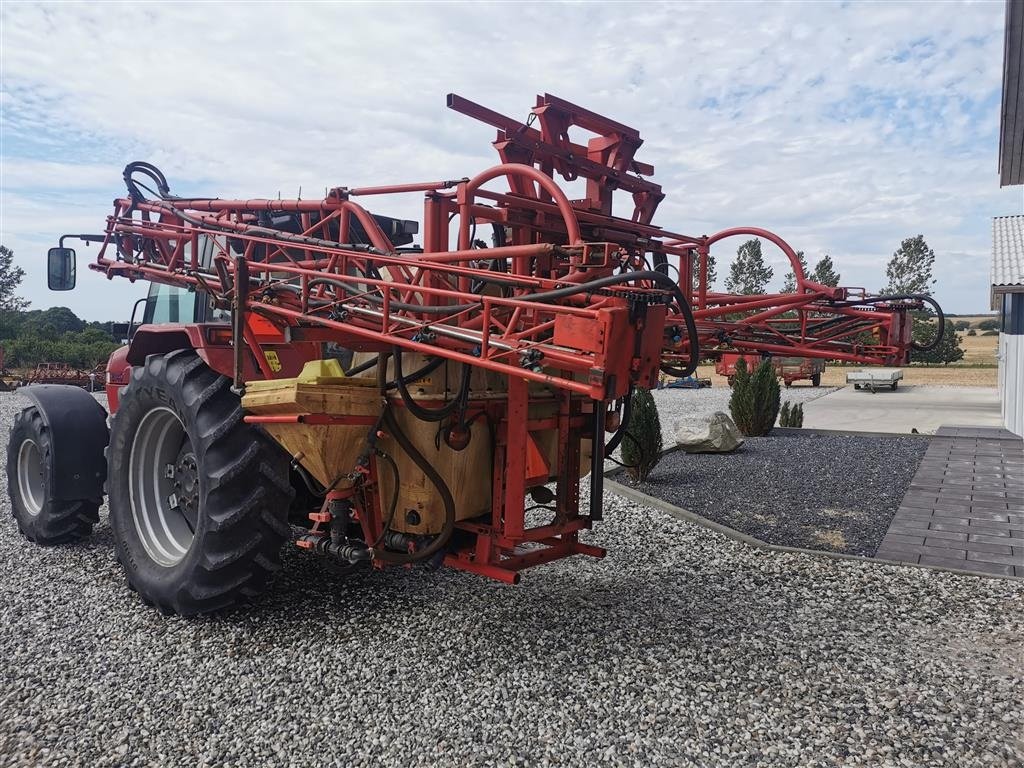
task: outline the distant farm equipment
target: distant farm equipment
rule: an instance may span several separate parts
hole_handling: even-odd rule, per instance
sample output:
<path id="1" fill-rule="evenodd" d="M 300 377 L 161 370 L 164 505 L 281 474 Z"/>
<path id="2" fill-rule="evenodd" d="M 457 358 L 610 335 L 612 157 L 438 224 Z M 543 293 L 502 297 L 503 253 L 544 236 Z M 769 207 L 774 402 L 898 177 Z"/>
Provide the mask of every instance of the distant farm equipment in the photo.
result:
<path id="1" fill-rule="evenodd" d="M 698 389 L 711 387 L 712 383 L 711 378 L 700 378 L 693 375 L 674 379 L 667 379 L 663 382 L 659 382 L 659 389 Z"/>
<path id="2" fill-rule="evenodd" d="M 771 358 L 777 376 L 782 380 L 787 388 L 797 381 L 808 380 L 815 387 L 819 386 L 825 366 L 824 359 L 787 356 Z M 748 369 L 755 368 L 759 359 L 751 355 L 723 354 L 716 363 L 716 373 L 727 377 L 729 385 L 732 386 L 736 371 L 736 363 L 742 357 L 746 362 Z"/>

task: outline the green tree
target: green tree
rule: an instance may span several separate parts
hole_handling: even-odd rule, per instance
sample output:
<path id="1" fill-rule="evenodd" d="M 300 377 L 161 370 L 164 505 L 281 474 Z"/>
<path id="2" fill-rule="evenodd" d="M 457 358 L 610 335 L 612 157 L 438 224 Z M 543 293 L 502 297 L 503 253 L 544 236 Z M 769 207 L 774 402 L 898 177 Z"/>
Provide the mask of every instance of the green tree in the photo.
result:
<path id="1" fill-rule="evenodd" d="M 791 293 L 796 291 L 796 280 L 794 271 L 791 269 L 786 275 L 783 283 L 782 292 Z M 808 276 L 808 264 L 803 251 L 796 251 L 796 255 L 802 268 L 804 274 Z"/>
<path id="2" fill-rule="evenodd" d="M 811 275 L 811 279 L 823 285 L 834 287 L 838 286 L 841 277 L 839 273 L 835 271 L 834 265 L 830 256 L 826 254 L 817 262 Z"/>
<path id="3" fill-rule="evenodd" d="M 941 364 L 945 365 L 963 359 L 964 351 L 961 346 L 962 338 L 947 322 L 945 330 L 942 338 L 934 349 L 926 351 L 911 350 L 911 362 L 935 365 Z M 912 328 L 912 337 L 915 342 L 927 346 L 933 342 L 937 329 L 937 324 L 933 319 L 926 317 L 915 317 Z"/>
<path id="4" fill-rule="evenodd" d="M 699 286 L 699 266 L 700 262 L 699 255 L 696 249 L 692 249 L 689 251 L 691 262 L 692 285 L 695 292 Z M 717 278 L 716 258 L 714 254 L 709 252 L 707 261 L 708 271 L 708 278 L 707 283 L 709 291 L 712 288 Z"/>
<path id="5" fill-rule="evenodd" d="M 622 442 L 621 455 L 628 472 L 635 481 L 644 482 L 660 460 L 663 446 L 660 420 L 656 404 L 649 390 L 639 388 L 633 391 L 630 420 L 625 438 Z"/>
<path id="6" fill-rule="evenodd" d="M 773 269 L 765 264 L 762 253 L 761 240 L 754 238 L 743 243 L 737 250 L 737 257 L 730 266 L 730 272 L 725 284 L 727 292 L 750 295 L 766 293 L 766 288 L 774 273 Z"/>
<path id="7" fill-rule="evenodd" d="M 983 331 L 994 330 L 998 330 L 999 326 L 999 321 L 996 319 L 987 319 L 978 323 L 978 329 Z"/>
<path id="8" fill-rule="evenodd" d="M 16 292 L 24 277 L 24 270 L 13 263 L 13 251 L 0 244 L 0 312 L 20 311 L 28 307 L 30 302 L 17 295 Z"/>
<path id="9" fill-rule="evenodd" d="M 936 281 L 933 276 L 935 253 L 927 244 L 922 234 L 903 240 L 900 246 L 894 253 L 887 266 L 886 273 L 888 284 L 881 292 L 885 295 L 917 294 L 929 293 Z"/>

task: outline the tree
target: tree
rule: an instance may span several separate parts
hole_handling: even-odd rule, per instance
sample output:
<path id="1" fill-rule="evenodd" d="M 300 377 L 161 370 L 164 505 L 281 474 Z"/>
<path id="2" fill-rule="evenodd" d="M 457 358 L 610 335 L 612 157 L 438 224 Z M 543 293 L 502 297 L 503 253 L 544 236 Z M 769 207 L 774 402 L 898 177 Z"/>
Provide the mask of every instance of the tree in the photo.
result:
<path id="1" fill-rule="evenodd" d="M 934 349 L 926 351 L 912 350 L 911 355 L 911 362 L 936 365 L 940 364 L 945 365 L 960 360 L 965 356 L 961 345 L 962 337 L 947 323 L 942 339 Z M 937 329 L 937 324 L 933 319 L 925 317 L 915 317 L 912 328 L 912 337 L 915 342 L 924 345 L 930 345 L 934 340 Z"/>
<path id="2" fill-rule="evenodd" d="M 730 273 L 725 284 L 726 290 L 732 293 L 745 294 L 764 294 L 768 283 L 771 279 L 774 273 L 773 269 L 764 263 L 760 240 L 755 238 L 745 242 L 737 249 L 737 257 L 730 266 Z"/>
<path id="3" fill-rule="evenodd" d="M 660 420 L 656 404 L 649 390 L 637 388 L 632 395 L 630 420 L 625 438 L 621 445 L 621 455 L 628 472 L 635 481 L 642 482 L 646 480 L 650 473 L 660 461 L 663 445 Z"/>
<path id="4" fill-rule="evenodd" d="M 888 284 L 881 292 L 885 295 L 895 295 L 928 293 L 936 281 L 933 276 L 935 253 L 927 244 L 921 234 L 904 240 L 894 253 L 887 266 L 886 273 Z"/>
<path id="5" fill-rule="evenodd" d="M 794 271 L 791 269 L 786 275 L 783 283 L 782 292 L 789 293 L 795 292 L 796 288 L 796 280 Z M 808 265 L 803 251 L 796 251 L 796 254 L 805 276 L 808 274 Z"/>
<path id="6" fill-rule="evenodd" d="M 6 312 L 23 310 L 28 307 L 30 302 L 14 294 L 24 277 L 24 269 L 13 264 L 13 251 L 0 244 L 0 311 Z"/>
<path id="7" fill-rule="evenodd" d="M 978 323 L 978 329 L 983 331 L 994 330 L 998 330 L 999 326 L 999 321 L 996 319 L 987 319 Z"/>
<path id="8" fill-rule="evenodd" d="M 956 330 L 967 330 L 970 326 L 969 321 L 965 320 L 957 320 L 952 322 L 952 327 Z"/>
<path id="9" fill-rule="evenodd" d="M 835 271 L 834 265 L 830 256 L 826 254 L 817 262 L 811 276 L 811 279 L 823 285 L 834 287 L 838 286 L 841 275 Z"/>
<path id="10" fill-rule="evenodd" d="M 690 249 L 692 285 L 695 292 L 699 286 L 699 266 L 700 262 L 699 255 L 696 249 Z M 707 260 L 708 274 L 707 284 L 709 291 L 717 279 L 716 260 L 715 255 L 709 252 Z"/>

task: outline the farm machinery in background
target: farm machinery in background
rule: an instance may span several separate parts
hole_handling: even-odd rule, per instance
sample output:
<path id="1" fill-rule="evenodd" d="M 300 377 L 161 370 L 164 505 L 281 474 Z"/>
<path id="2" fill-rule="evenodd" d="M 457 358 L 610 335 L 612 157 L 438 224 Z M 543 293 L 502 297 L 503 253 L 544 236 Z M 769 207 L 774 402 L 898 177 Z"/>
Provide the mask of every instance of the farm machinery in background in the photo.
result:
<path id="1" fill-rule="evenodd" d="M 73 287 L 75 258 L 66 237 L 102 244 L 93 268 L 108 277 L 151 282 L 142 324 L 106 367 L 111 418 L 82 390 L 44 385 L 24 390 L 34 403 L 16 419 L 7 456 L 15 518 L 28 539 L 51 545 L 89 534 L 106 492 L 118 557 L 133 588 L 163 611 L 189 615 L 224 608 L 259 593 L 279 563 L 286 539 L 347 569 L 418 564 L 450 567 L 515 584 L 524 569 L 575 554 L 602 557 L 606 551 L 579 538 L 602 518 L 603 462 L 629 434 L 631 392 L 657 386 L 659 374 L 687 378 L 701 359 L 729 352 L 842 360 L 869 365 L 904 363 L 911 349 L 911 313 L 932 300 L 925 296 L 870 297 L 863 290 L 820 285 L 806 278 L 791 246 L 768 230 L 740 226 L 709 236 L 667 230 L 653 223 L 664 192 L 651 178 L 654 167 L 634 157 L 643 142 L 636 130 L 555 97 L 539 95 L 526 123 L 449 94 L 448 107 L 497 128 L 498 164 L 470 178 L 332 189 L 320 200 L 187 198 L 173 196 L 161 171 L 143 162 L 125 168 L 126 196 L 116 200 L 103 233 L 67 236 L 49 253 L 50 288 Z M 706 278 L 710 248 L 732 236 L 756 236 L 776 244 L 791 259 L 796 292 L 745 297 L 712 291 Z M 421 195 L 424 213 L 420 222 L 386 216 L 389 200 L 398 195 Z M 569 199 L 555 178 L 586 181 L 583 199 Z M 612 211 L 615 192 L 631 197 L 627 216 Z M 576 144 L 569 131 L 589 133 L 587 144 Z M 581 505 L 581 482 L 587 476 L 589 499 Z"/>
<path id="2" fill-rule="evenodd" d="M 99 390 L 104 385 L 105 365 L 91 370 L 75 368 L 66 363 L 42 362 L 30 369 L 22 369 L 20 373 L 15 370 L 7 370 L 4 365 L 4 349 L 0 344 L 0 392 L 12 391 L 20 387 L 38 384 L 60 384 L 80 387 L 90 392 Z"/>
<path id="3" fill-rule="evenodd" d="M 790 387 L 794 382 L 804 380 L 810 381 L 813 387 L 820 387 L 821 377 L 825 368 L 825 360 L 821 358 L 807 358 L 796 356 L 769 356 L 777 377 L 783 380 L 785 386 Z M 716 374 L 727 377 L 728 385 L 732 386 L 736 371 L 736 365 L 742 357 L 749 371 L 754 369 L 760 362 L 761 356 L 737 353 L 722 353 L 716 362 L 715 368 Z"/>

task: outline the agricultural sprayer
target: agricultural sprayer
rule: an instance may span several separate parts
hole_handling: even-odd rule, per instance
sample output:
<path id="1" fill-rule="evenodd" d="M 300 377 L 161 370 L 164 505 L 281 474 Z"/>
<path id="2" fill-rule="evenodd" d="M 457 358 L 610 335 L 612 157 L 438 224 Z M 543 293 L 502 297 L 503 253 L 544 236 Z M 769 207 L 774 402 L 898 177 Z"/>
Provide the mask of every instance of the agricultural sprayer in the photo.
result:
<path id="1" fill-rule="evenodd" d="M 74 387 L 42 386 L 22 390 L 33 401 L 15 420 L 7 454 L 13 513 L 24 536 L 43 545 L 67 542 L 89 535 L 106 495 L 118 558 L 132 587 L 161 610 L 189 615 L 225 608 L 262 591 L 287 540 L 345 570 L 403 565 L 447 566 L 514 584 L 526 568 L 575 554 L 602 557 L 605 551 L 579 538 L 601 519 L 603 465 L 628 432 L 631 392 L 656 386 L 659 371 L 685 377 L 700 360 L 730 352 L 835 359 L 864 364 L 903 364 L 912 348 L 910 313 L 933 301 L 925 296 L 869 296 L 862 290 L 821 285 L 807 279 L 791 246 L 770 231 L 742 226 L 704 237 L 669 231 L 652 223 L 663 194 L 650 166 L 634 157 L 643 142 L 636 130 L 549 95 L 539 96 L 525 124 L 450 94 L 447 106 L 496 127 L 499 164 L 471 178 L 329 190 L 322 200 L 188 198 L 174 196 L 160 170 L 141 161 L 125 167 L 126 196 L 116 200 L 103 233 L 64 236 L 48 258 L 50 288 L 74 287 L 75 254 L 67 238 L 101 244 L 93 269 L 113 278 L 150 281 L 129 345 L 113 353 L 106 372 L 110 418 L 90 395 Z M 775 244 L 790 258 L 796 292 L 753 296 L 716 293 L 708 285 L 708 255 L 715 243 L 734 236 L 755 236 Z M 395 195 L 422 196 L 421 222 L 383 215 Z M 554 178 L 585 181 L 585 198 L 570 200 Z M 631 195 L 630 216 L 613 215 L 613 194 Z M 569 139 L 570 129 L 591 135 L 585 145 Z M 580 504 L 582 478 L 591 486 L 586 506 Z"/>

